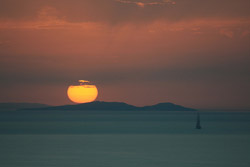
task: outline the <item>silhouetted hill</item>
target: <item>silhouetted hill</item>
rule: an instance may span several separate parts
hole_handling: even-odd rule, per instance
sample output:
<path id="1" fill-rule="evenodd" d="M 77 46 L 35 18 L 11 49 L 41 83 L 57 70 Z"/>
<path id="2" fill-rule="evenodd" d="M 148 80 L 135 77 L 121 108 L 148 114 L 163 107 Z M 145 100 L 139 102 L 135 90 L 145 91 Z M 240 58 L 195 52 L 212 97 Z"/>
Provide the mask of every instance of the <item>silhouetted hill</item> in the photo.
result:
<path id="1" fill-rule="evenodd" d="M 34 108 L 40 108 L 49 107 L 49 105 L 37 103 L 0 103 L 0 110 L 17 110 L 21 109 Z"/>
<path id="2" fill-rule="evenodd" d="M 70 105 L 58 106 L 52 107 L 42 108 L 40 109 L 49 110 L 135 110 L 138 108 L 136 107 L 125 103 L 119 102 L 108 102 L 94 101 L 96 102 L 85 103 L 74 105 Z"/>
<path id="3" fill-rule="evenodd" d="M 96 102 L 78 104 L 76 105 L 71 105 L 57 106 L 53 107 L 39 108 L 41 110 L 110 110 L 108 111 L 115 110 L 120 110 L 139 111 L 149 111 L 147 110 L 156 111 L 195 111 L 195 109 L 188 108 L 177 105 L 170 103 L 162 103 L 155 105 L 142 107 L 138 107 L 121 102 L 108 102 L 94 101 Z"/>
<path id="4" fill-rule="evenodd" d="M 160 103 L 155 105 L 149 106 L 141 107 L 142 110 L 149 110 L 153 111 L 151 110 L 164 111 L 195 111 L 195 109 L 183 107 L 183 106 L 178 105 L 171 103 Z"/>

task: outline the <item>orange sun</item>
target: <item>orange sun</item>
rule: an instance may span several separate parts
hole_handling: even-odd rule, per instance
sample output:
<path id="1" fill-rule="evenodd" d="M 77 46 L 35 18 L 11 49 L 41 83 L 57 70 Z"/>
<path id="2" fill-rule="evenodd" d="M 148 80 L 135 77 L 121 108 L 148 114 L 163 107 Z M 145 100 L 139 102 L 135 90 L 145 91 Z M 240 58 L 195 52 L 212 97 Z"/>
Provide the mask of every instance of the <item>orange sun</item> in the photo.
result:
<path id="1" fill-rule="evenodd" d="M 98 95 L 98 91 L 96 86 L 95 85 L 91 85 L 90 86 L 89 81 L 83 80 L 79 80 L 80 84 L 81 85 L 73 85 L 69 86 L 67 92 L 68 98 L 72 101 L 76 103 L 86 103 L 94 101 L 97 97 Z"/>

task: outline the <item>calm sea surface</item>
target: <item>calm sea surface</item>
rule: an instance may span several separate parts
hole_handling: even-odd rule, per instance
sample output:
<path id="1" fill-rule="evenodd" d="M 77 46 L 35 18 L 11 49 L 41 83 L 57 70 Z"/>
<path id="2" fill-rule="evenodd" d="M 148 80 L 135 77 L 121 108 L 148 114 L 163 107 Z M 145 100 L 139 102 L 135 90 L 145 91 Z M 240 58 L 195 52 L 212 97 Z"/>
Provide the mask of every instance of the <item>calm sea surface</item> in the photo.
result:
<path id="1" fill-rule="evenodd" d="M 114 111 L 26 111 L 0 111 L 0 167 L 250 167 L 250 112 L 200 112 L 202 130 L 195 129 L 196 117 L 196 112 L 170 112 Z"/>

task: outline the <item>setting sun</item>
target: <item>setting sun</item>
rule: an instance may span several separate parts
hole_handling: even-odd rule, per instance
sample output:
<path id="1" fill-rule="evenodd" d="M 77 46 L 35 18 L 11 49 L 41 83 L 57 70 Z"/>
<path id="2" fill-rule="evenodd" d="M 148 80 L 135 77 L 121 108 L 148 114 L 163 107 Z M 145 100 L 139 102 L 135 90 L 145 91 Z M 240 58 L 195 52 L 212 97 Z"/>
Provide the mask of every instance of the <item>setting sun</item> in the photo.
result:
<path id="1" fill-rule="evenodd" d="M 86 103 L 94 101 L 97 97 L 98 95 L 98 91 L 96 86 L 95 85 L 91 85 L 90 86 L 89 81 L 83 80 L 79 80 L 80 84 L 81 85 L 73 85 L 69 86 L 67 92 L 68 98 L 72 101 L 76 103 Z"/>

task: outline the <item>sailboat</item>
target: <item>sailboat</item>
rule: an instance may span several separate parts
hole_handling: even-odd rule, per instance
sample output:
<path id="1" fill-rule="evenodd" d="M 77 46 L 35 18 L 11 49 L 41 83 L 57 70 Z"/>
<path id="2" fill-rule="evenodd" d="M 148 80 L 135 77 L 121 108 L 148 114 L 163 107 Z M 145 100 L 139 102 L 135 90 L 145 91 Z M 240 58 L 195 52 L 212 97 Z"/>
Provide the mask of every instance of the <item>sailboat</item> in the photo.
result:
<path id="1" fill-rule="evenodd" d="M 201 129 L 202 128 L 200 124 L 200 115 L 198 111 L 197 116 L 196 129 Z"/>

